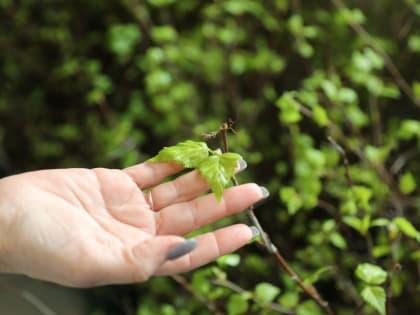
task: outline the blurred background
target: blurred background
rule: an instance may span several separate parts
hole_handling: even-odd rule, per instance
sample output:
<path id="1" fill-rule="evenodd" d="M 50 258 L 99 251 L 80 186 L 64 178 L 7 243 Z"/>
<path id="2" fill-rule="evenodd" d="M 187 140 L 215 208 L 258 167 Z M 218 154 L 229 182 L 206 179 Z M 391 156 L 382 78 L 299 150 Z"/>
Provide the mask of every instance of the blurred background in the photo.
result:
<path id="1" fill-rule="evenodd" d="M 257 213 L 263 225 L 290 264 L 309 283 L 314 283 L 337 314 L 416 314 L 420 308 L 419 192 L 420 86 L 420 2 L 416 0 L 352 0 L 274 0 L 268 1 L 246 0 L 183 1 L 167 0 L 70 1 L 0 0 L 0 172 L 2 176 L 43 168 L 80 167 L 123 167 L 143 161 L 155 154 L 163 146 L 187 139 L 200 140 L 230 118 L 235 122 L 230 138 L 231 149 L 241 154 L 248 163 L 248 170 L 238 178 L 241 182 L 254 181 L 269 188 L 272 197 Z M 0 276 L 0 314 L 144 315 L 153 314 L 283 314 L 312 315 L 323 314 L 323 309 L 302 292 L 290 278 L 258 244 L 253 244 L 192 273 L 173 278 L 156 278 L 145 284 L 75 290 L 12 276 Z M 372 281 L 355 274 L 356 266 L 368 262 L 387 272 L 387 281 Z M 237 216 L 220 221 L 208 229 L 247 219 Z M 217 137 L 208 141 L 213 148 L 221 147 Z"/>

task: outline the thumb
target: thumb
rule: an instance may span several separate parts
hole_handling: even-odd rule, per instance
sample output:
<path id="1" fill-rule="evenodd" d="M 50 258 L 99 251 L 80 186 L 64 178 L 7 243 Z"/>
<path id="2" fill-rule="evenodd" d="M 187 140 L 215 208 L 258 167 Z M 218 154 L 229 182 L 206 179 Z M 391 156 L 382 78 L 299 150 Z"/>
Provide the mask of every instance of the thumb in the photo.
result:
<path id="1" fill-rule="evenodd" d="M 142 279 L 136 279 L 136 281 L 144 281 L 151 277 L 164 262 L 168 260 L 174 260 L 191 252 L 196 247 L 197 243 L 195 239 L 186 239 L 176 236 L 158 236 L 144 241 L 136 245 L 133 249 L 133 255 L 137 265 L 138 265 L 141 272 L 138 276 Z"/>

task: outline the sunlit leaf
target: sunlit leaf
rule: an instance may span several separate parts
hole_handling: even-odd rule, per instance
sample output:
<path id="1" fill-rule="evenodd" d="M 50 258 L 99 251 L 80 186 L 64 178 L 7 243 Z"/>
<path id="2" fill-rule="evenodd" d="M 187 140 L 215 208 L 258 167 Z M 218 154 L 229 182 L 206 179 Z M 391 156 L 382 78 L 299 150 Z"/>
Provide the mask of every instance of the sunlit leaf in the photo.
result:
<path id="1" fill-rule="evenodd" d="M 181 142 L 176 145 L 168 147 L 164 147 L 157 155 L 149 160 L 149 162 L 175 162 L 183 165 L 188 168 L 193 168 L 198 167 L 199 164 L 208 157 L 209 153 L 209 149 L 206 143 L 187 140 L 188 141 Z"/>
<path id="2" fill-rule="evenodd" d="M 376 286 L 367 286 L 362 290 L 361 295 L 364 301 L 370 305 L 382 315 L 385 315 L 385 309 L 386 295 L 385 291 L 382 287 Z"/>
<path id="3" fill-rule="evenodd" d="M 407 236 L 413 238 L 417 238 L 419 234 L 419 233 L 414 226 L 410 221 L 403 217 L 395 217 L 393 221 L 401 232 Z"/>
<path id="4" fill-rule="evenodd" d="M 265 282 L 262 282 L 256 285 L 254 292 L 255 296 L 255 300 L 262 304 L 266 304 L 272 302 L 280 292 L 279 288 L 269 283 Z"/>
<path id="5" fill-rule="evenodd" d="M 238 294 L 232 294 L 229 298 L 227 305 L 228 315 L 238 315 L 243 314 L 247 311 L 249 306 L 248 303 L 247 299 L 242 295 Z"/>
<path id="6" fill-rule="evenodd" d="M 385 282 L 388 276 L 386 271 L 380 267 L 379 266 L 368 263 L 362 263 L 357 266 L 355 273 L 358 278 L 365 282 L 369 284 L 375 285 L 379 285 Z"/>
<path id="7" fill-rule="evenodd" d="M 207 181 L 210 185 L 214 194 L 215 194 L 217 200 L 220 201 L 224 189 L 230 182 L 232 176 L 233 176 L 235 168 L 238 162 L 241 157 L 239 154 L 231 153 L 226 153 L 221 155 L 214 155 L 210 156 L 205 159 L 199 164 L 197 168 L 201 175 L 204 176 Z"/>
<path id="8" fill-rule="evenodd" d="M 402 193 L 407 194 L 407 195 L 411 193 L 415 190 L 417 186 L 416 181 L 412 173 L 410 172 L 406 172 L 400 177 L 399 182 L 399 189 L 400 189 Z"/>

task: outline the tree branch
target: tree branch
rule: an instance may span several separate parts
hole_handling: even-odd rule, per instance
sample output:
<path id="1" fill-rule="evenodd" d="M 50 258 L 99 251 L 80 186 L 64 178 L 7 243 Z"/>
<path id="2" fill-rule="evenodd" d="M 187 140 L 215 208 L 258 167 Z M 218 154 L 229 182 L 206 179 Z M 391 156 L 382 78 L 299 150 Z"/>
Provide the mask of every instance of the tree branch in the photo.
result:
<path id="1" fill-rule="evenodd" d="M 325 313 L 329 315 L 334 315 L 334 313 L 328 302 L 324 300 L 318 292 L 315 286 L 311 284 L 305 284 L 299 276 L 288 263 L 275 245 L 270 239 L 269 235 L 265 232 L 260 223 L 253 210 L 252 206 L 246 210 L 252 222 L 257 228 L 259 230 L 264 246 L 268 252 L 270 254 L 274 256 L 281 267 L 300 288 L 312 299 L 320 306 L 324 309 Z M 223 141 L 223 151 L 228 153 L 228 140 L 227 133 L 230 128 L 222 128 L 225 124 L 219 129 L 221 133 Z M 232 179 L 233 185 L 237 186 L 238 182 L 234 176 Z"/>

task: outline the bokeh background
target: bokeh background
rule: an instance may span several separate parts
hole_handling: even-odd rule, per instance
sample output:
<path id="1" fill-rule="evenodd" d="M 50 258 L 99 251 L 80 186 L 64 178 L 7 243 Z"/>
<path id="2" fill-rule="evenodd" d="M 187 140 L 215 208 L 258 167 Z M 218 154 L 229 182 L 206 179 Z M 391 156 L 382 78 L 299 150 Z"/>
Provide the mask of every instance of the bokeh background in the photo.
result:
<path id="1" fill-rule="evenodd" d="M 241 182 L 254 181 L 269 188 L 272 198 L 256 212 L 263 225 L 290 264 L 306 281 L 314 283 L 336 314 L 379 314 L 416 314 L 420 308 L 419 191 L 420 170 L 419 153 L 420 125 L 420 2 L 416 0 L 321 0 L 225 0 L 204 1 L 194 0 L 98 0 L 0 0 L 0 171 L 2 176 L 43 168 L 78 167 L 123 167 L 149 159 L 163 146 L 187 139 L 200 140 L 230 118 L 236 122 L 230 137 L 231 149 L 241 154 L 248 163 L 248 170 L 238 178 Z M 254 243 L 236 253 L 191 273 L 174 278 L 156 278 L 145 284 L 82 290 L 71 290 L 19 278 L 3 277 L 0 295 L 9 308 L 4 314 L 19 314 L 12 308 L 24 303 L 30 310 L 20 314 L 165 314 L 280 314 L 315 315 L 324 313 L 290 278 L 258 244 Z M 354 274 L 358 265 L 367 262 L 379 266 L 388 273 L 386 282 L 372 283 Z M 62 292 L 65 301 L 81 309 L 57 305 L 57 292 Z M 220 221 L 215 226 L 246 220 L 242 215 Z M 367 299 L 362 293 L 365 287 L 381 289 Z M 221 144 L 217 137 L 208 143 L 216 149 Z"/>

